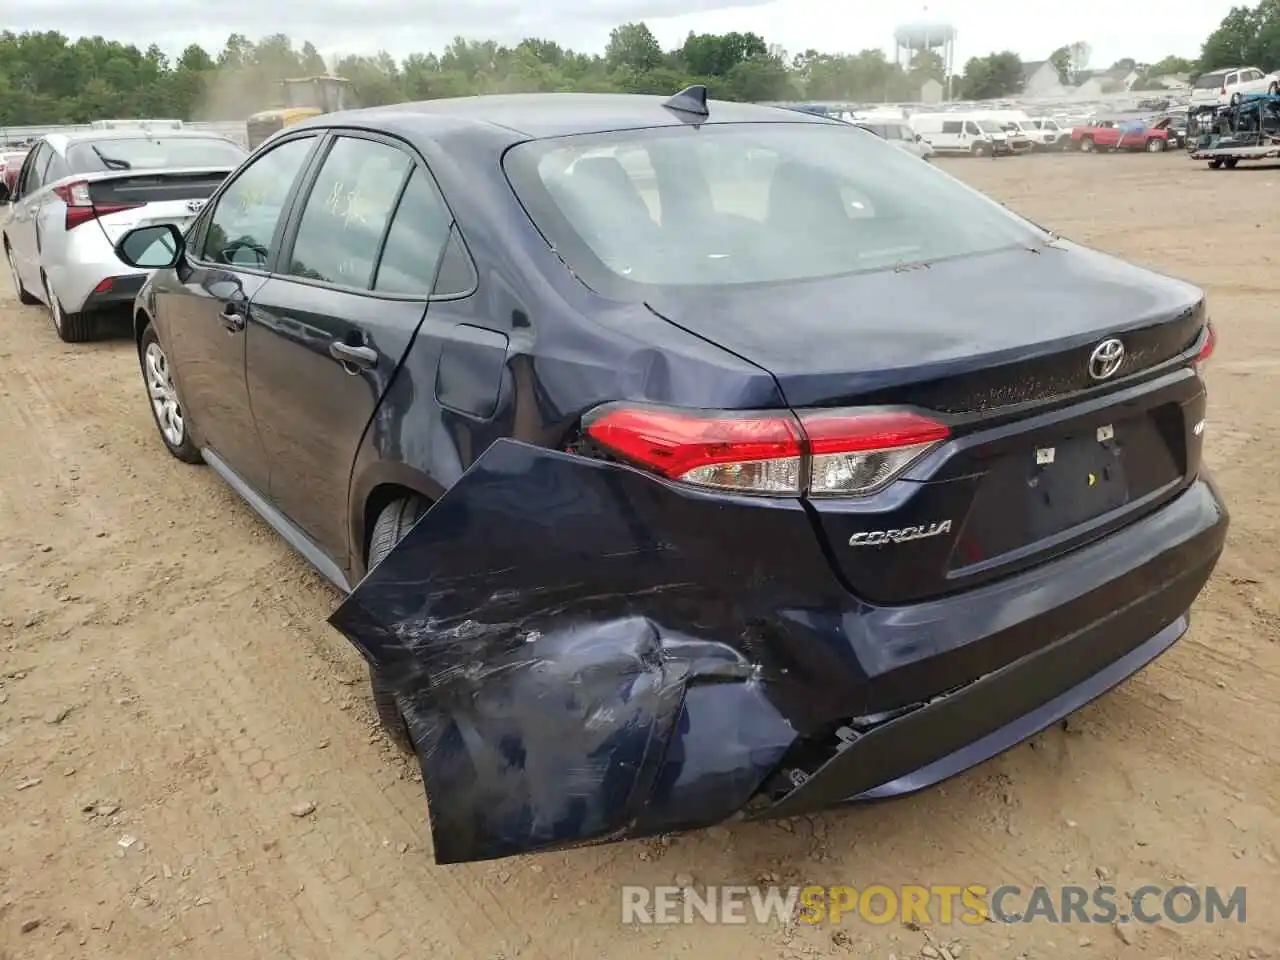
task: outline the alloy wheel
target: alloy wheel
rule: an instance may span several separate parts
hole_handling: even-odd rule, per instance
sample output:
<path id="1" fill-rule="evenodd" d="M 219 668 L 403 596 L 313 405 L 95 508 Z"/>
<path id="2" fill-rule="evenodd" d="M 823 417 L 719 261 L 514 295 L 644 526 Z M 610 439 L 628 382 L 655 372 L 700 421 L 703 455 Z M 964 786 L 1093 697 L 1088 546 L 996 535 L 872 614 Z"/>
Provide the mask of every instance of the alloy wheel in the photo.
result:
<path id="1" fill-rule="evenodd" d="M 173 447 L 180 447 L 185 439 L 185 421 L 173 382 L 167 357 L 159 343 L 153 342 L 147 346 L 144 356 L 144 364 L 147 386 L 158 426 L 166 442 Z"/>

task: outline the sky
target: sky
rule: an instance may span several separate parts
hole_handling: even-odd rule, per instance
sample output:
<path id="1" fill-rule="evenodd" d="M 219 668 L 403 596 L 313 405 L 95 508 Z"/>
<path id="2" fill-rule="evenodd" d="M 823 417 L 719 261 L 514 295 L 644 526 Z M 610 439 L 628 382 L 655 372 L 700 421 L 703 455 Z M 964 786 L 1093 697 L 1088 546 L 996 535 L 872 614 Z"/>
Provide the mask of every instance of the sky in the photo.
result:
<path id="1" fill-rule="evenodd" d="M 1106 67 L 1123 56 L 1150 63 L 1171 54 L 1193 57 L 1236 0 L 1174 0 L 1156 5 L 1146 0 L 1078 0 L 1052 4 L 1037 0 L 1022 4 L 999 0 L 941 0 L 928 6 L 852 0 L 624 0 L 293 0 L 273 3 L 249 0 L 4 0 L 3 27 L 12 30 L 58 30 L 73 37 L 95 33 L 144 47 L 152 41 L 173 54 L 195 41 L 216 52 L 232 31 L 254 39 L 274 32 L 313 42 L 326 56 L 386 51 L 399 58 L 413 52 L 440 51 L 455 35 L 510 43 L 535 35 L 588 53 L 602 51 L 613 25 L 644 19 L 665 48 L 678 47 L 689 32 L 753 31 L 792 54 L 811 48 L 832 54 L 879 47 L 892 54 L 894 28 L 907 22 L 948 23 L 956 29 L 956 69 L 961 71 L 967 58 L 1010 48 L 1027 60 L 1044 60 L 1054 48 L 1082 39 L 1093 47 L 1091 67 Z"/>

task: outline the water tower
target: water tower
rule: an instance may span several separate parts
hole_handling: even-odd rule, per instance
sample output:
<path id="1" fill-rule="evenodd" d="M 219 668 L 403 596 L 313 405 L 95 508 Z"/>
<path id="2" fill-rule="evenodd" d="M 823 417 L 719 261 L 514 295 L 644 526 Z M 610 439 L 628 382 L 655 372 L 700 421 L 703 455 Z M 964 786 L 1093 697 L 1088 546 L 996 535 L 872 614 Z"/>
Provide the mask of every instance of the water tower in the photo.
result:
<path id="1" fill-rule="evenodd" d="M 909 69 L 915 57 L 922 51 L 939 52 L 943 63 L 944 80 L 949 94 L 954 68 L 954 51 L 956 31 L 952 25 L 936 22 L 917 22 L 901 26 L 894 32 L 895 48 L 895 62 L 904 69 Z"/>

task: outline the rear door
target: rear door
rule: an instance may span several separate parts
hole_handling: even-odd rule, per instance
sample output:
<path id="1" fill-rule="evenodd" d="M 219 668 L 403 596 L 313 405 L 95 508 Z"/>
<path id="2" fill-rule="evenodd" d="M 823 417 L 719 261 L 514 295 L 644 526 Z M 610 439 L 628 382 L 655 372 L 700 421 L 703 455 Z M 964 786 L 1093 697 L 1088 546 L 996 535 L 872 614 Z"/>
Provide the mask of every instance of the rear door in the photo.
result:
<path id="1" fill-rule="evenodd" d="M 348 554 L 348 491 L 353 461 L 363 433 L 425 314 L 440 258 L 453 222 L 428 170 L 414 153 L 395 140 L 355 132 L 336 135 L 294 215 L 275 275 L 255 295 L 251 314 L 247 378 L 256 421 L 270 456 L 270 499 L 328 556 L 344 567 Z"/>
<path id="2" fill-rule="evenodd" d="M 162 340 L 168 348 L 187 413 L 203 446 L 209 449 L 255 491 L 266 492 L 269 464 L 254 422 L 245 380 L 246 336 L 250 300 L 268 279 L 268 270 L 283 233 L 283 225 L 297 187 L 320 139 L 314 135 L 288 139 L 250 161 L 227 185 L 189 239 L 188 262 L 177 271 L 156 279 L 158 321 Z"/>

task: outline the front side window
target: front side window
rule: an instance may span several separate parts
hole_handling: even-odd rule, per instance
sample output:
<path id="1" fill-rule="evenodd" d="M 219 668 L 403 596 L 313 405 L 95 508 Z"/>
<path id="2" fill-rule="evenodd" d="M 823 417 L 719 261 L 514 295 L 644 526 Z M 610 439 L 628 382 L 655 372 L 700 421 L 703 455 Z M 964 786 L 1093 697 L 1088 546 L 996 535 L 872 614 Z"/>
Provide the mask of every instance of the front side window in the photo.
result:
<path id="1" fill-rule="evenodd" d="M 316 141 L 312 136 L 288 141 L 261 155 L 245 168 L 217 199 L 215 208 L 210 216 L 200 259 L 220 264 L 263 270 L 269 259 L 272 240 L 286 200 Z"/>
<path id="2" fill-rule="evenodd" d="M 978 125 L 971 121 L 967 121 L 965 124 L 964 129 L 967 134 L 974 135 L 979 135 L 980 131 Z"/>
<path id="3" fill-rule="evenodd" d="M 518 145 L 507 153 L 504 166 L 517 194 L 546 239 L 575 274 L 601 293 L 644 300 L 650 287 L 694 287 L 800 281 L 992 251 L 1038 242 L 1043 236 L 1020 218 L 905 152 L 884 150 L 848 129 L 816 124 L 754 124 L 654 129 L 548 139 Z M 638 150 L 647 155 L 647 165 L 619 159 Z"/>
<path id="4" fill-rule="evenodd" d="M 376 141 L 343 136 L 334 142 L 315 180 L 300 219 L 288 265 L 281 271 L 293 276 L 365 290 L 371 287 L 374 267 L 386 229 L 412 161 L 404 151 Z"/>

